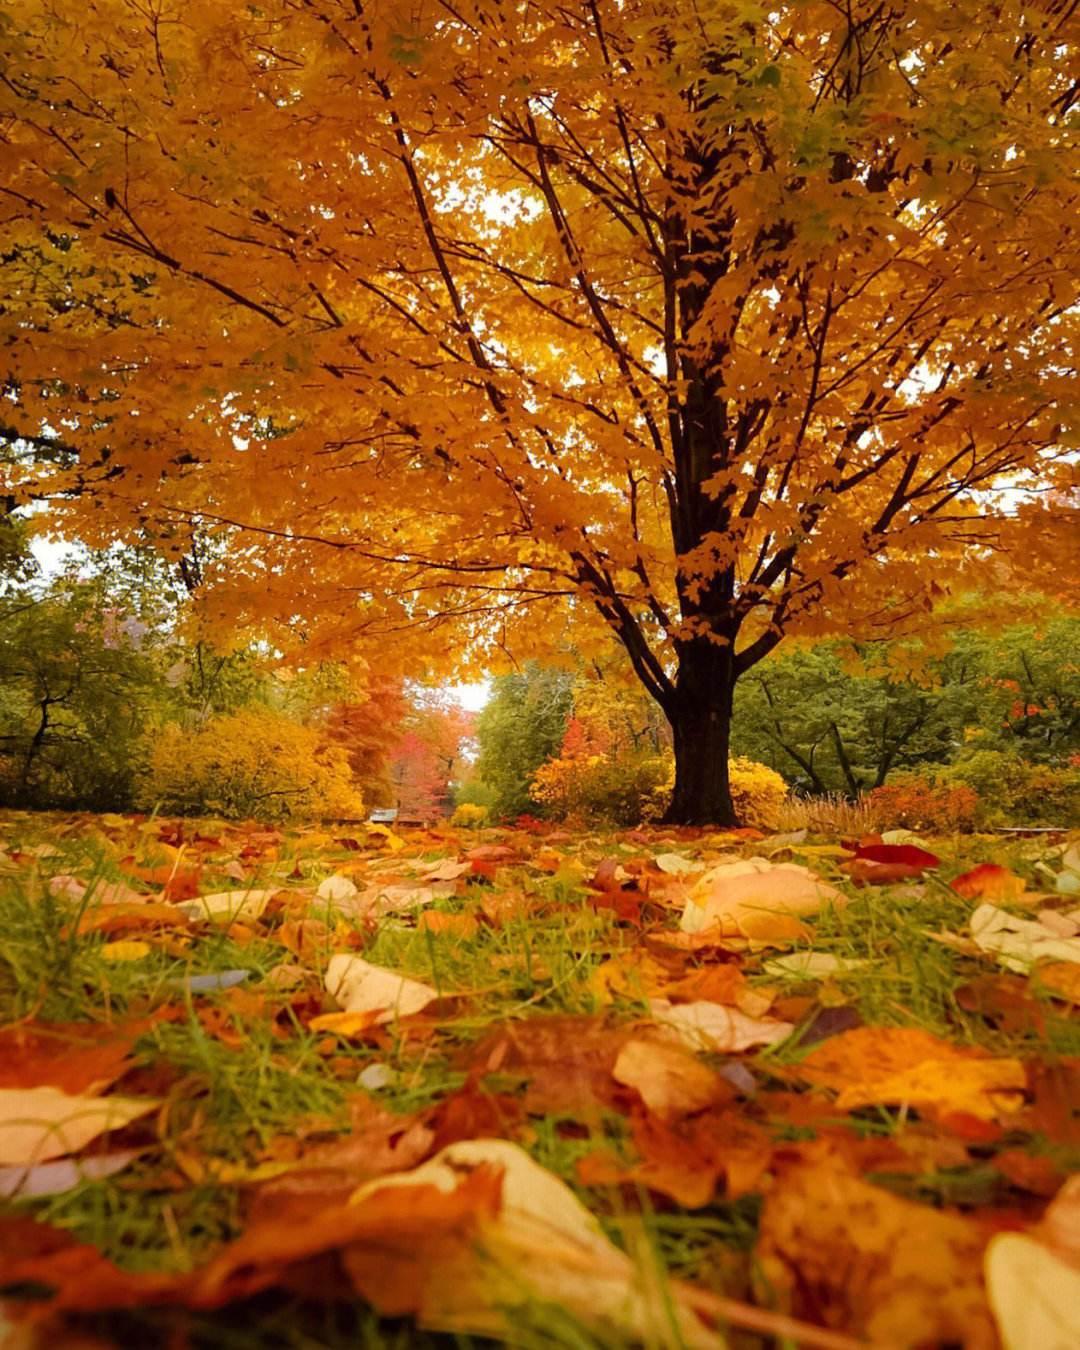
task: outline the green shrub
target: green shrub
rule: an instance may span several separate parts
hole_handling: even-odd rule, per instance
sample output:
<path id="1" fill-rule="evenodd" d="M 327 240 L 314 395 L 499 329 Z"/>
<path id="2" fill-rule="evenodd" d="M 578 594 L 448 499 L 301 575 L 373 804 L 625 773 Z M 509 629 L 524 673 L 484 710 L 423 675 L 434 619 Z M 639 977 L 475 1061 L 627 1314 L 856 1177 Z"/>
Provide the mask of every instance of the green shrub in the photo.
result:
<path id="1" fill-rule="evenodd" d="M 202 727 L 191 732 L 172 722 L 146 738 L 146 768 L 138 793 L 142 806 L 183 814 L 208 814 L 273 821 L 323 817 L 355 817 L 363 814 L 362 800 L 353 783 L 344 749 L 324 743 L 318 732 L 268 708 L 255 706 L 211 719 Z"/>

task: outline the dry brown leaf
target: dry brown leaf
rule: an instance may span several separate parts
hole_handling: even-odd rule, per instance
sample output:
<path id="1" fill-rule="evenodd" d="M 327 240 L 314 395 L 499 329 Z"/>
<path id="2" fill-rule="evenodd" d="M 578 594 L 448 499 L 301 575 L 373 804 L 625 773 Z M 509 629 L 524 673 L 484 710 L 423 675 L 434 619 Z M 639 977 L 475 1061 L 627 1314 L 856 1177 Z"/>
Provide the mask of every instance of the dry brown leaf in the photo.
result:
<path id="1" fill-rule="evenodd" d="M 663 1042 L 635 1039 L 623 1045 L 612 1071 L 616 1081 L 637 1091 L 649 1110 L 664 1120 L 672 1120 L 733 1099 L 734 1091 L 727 1082 L 680 1046 Z"/>
<path id="2" fill-rule="evenodd" d="M 620 1050 L 633 1033 L 627 1028 L 610 1027 L 594 1017 L 557 1016 L 534 1016 L 520 1022 L 506 1022 L 469 1052 L 468 1066 L 480 1074 L 501 1073 L 528 1079 L 525 1107 L 532 1114 L 567 1113 L 580 1119 L 592 1111 L 616 1107 L 617 1091 L 611 1074 Z"/>
<path id="3" fill-rule="evenodd" d="M 901 1348 L 955 1343 L 969 1350 L 996 1350 L 997 1342 L 983 1284 L 982 1256 L 986 1235 L 972 1219 L 912 1203 L 866 1182 L 846 1169 L 818 1163 L 796 1165 L 767 1192 L 756 1252 L 771 1290 L 784 1296 L 794 1312 L 865 1338 L 877 1345 Z"/>
<path id="4" fill-rule="evenodd" d="M 678 979 L 664 982 L 653 992 L 675 1003 L 701 1001 L 738 1006 L 740 997 L 746 989 L 746 979 L 737 965 L 728 962 L 701 966 Z"/>
<path id="5" fill-rule="evenodd" d="M 579 1181 L 585 1186 L 641 1185 L 691 1210 L 711 1204 L 721 1177 L 725 1178 L 727 1198 L 734 1199 L 759 1189 L 772 1160 L 774 1147 L 765 1130 L 737 1112 L 723 1110 L 668 1123 L 653 1115 L 634 1115 L 631 1134 L 641 1161 L 624 1165 L 612 1154 L 604 1152 L 593 1153 L 580 1160 L 577 1171 Z"/>
<path id="6" fill-rule="evenodd" d="M 590 987 L 604 1005 L 610 1004 L 616 997 L 644 999 L 660 992 L 670 976 L 664 964 L 639 947 L 632 947 L 608 959 L 595 968 L 590 977 Z"/>
<path id="7" fill-rule="evenodd" d="M 24 1088 L 50 1086 L 71 1094 L 97 1095 L 123 1074 L 132 1064 L 131 1055 L 137 1037 L 147 1024 L 137 1023 L 127 1028 L 122 1024 L 44 1023 L 26 1022 L 0 1028 L 0 1088 Z"/>

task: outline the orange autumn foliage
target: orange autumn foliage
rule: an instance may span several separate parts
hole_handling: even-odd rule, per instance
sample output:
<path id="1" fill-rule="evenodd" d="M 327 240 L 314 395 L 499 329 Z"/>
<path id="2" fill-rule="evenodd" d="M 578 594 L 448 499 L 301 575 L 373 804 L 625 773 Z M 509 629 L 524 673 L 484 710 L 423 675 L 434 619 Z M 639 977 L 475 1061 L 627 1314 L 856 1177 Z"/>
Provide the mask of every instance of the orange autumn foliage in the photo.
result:
<path id="1" fill-rule="evenodd" d="M 8 207 L 3 218 L 6 455 L 0 489 L 17 503 L 48 497 L 52 525 L 95 544 L 149 538 L 177 562 L 208 536 L 200 590 L 207 620 L 316 657 L 362 644 L 396 669 L 511 650 L 520 658 L 545 652 L 571 628 L 583 647 L 610 633 L 674 730 L 674 820 L 735 822 L 727 768 L 733 684 L 787 634 L 912 629 L 970 583 L 1002 599 L 1022 580 L 1066 598 L 1075 576 L 1077 467 L 1069 421 L 1077 322 L 1076 149 L 1066 137 L 1076 58 L 1060 6 L 972 0 L 689 6 L 670 0 L 559 4 L 466 0 L 451 7 L 275 0 L 253 7 L 191 0 L 180 22 L 148 21 L 123 0 L 88 0 L 74 13 L 43 0 L 13 0 L 5 35 L 12 74 L 0 87 Z"/>

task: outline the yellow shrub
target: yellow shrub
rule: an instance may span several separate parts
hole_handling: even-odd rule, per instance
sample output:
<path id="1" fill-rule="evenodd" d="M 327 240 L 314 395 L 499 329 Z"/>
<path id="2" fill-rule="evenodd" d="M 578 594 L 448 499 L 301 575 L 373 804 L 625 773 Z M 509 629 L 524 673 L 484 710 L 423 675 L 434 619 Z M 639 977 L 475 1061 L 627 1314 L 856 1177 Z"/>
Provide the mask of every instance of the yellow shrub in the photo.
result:
<path id="1" fill-rule="evenodd" d="M 663 754 L 640 753 L 615 756 L 602 754 L 565 755 L 547 762 L 534 775 L 530 789 L 531 797 L 551 816 L 560 819 L 602 820 L 622 824 L 635 824 L 655 818 L 658 790 L 668 777 L 670 757 Z"/>
<path id="2" fill-rule="evenodd" d="M 729 767 L 731 796 L 736 813 L 743 825 L 759 829 L 775 829 L 776 818 L 788 795 L 788 787 L 782 776 L 764 764 L 742 757 L 731 759 Z"/>
<path id="3" fill-rule="evenodd" d="M 471 803 L 462 803 L 455 808 L 450 821 L 452 826 L 462 828 L 478 828 L 486 822 L 489 814 L 487 806 Z"/>
<path id="4" fill-rule="evenodd" d="M 282 821 L 291 818 L 361 816 L 363 803 L 354 786 L 345 750 L 322 742 L 318 732 L 265 707 L 251 707 L 230 715 L 216 717 L 194 732 L 170 723 L 147 738 L 146 767 L 139 793 L 141 805 L 170 812 Z"/>

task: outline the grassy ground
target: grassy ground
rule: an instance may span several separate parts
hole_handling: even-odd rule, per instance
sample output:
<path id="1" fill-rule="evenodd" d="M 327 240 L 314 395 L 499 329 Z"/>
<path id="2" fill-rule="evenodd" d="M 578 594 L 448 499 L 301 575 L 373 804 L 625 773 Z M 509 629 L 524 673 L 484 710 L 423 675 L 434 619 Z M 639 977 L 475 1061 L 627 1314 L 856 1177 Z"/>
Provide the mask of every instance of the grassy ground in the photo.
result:
<path id="1" fill-rule="evenodd" d="M 1075 1005 L 1025 976 L 1022 998 L 989 957 L 942 943 L 935 934 L 965 934 L 974 903 L 951 888 L 952 878 L 987 860 L 1002 864 L 1037 891 L 1051 886 L 1060 864 L 1061 842 L 960 837 L 929 842 L 942 863 L 924 876 L 888 885 L 853 885 L 836 840 L 756 840 L 660 830 L 630 836 L 407 832 L 401 840 L 359 826 L 277 833 L 232 824 L 9 815 L 0 821 L 0 1027 L 118 1023 L 144 1018 L 129 1067 L 111 1091 L 162 1098 L 168 1109 L 112 1138 L 141 1150 L 129 1168 L 48 1197 L 7 1201 L 7 1222 L 27 1214 L 94 1246 L 126 1271 L 193 1271 L 244 1229 L 253 1199 L 274 1169 L 303 1169 L 311 1152 L 347 1138 L 357 1097 L 366 1093 L 383 1109 L 458 1136 L 494 1130 L 469 1093 L 482 1092 L 507 1108 L 502 1130 L 575 1190 L 617 1245 L 713 1293 L 768 1307 L 757 1251 L 762 1203 L 786 1165 L 782 1154 L 820 1136 L 830 1096 L 812 1096 L 789 1072 L 832 1025 L 917 1028 L 955 1045 L 1022 1062 L 1064 1072 L 1074 1086 L 1080 1027 Z M 646 983 L 604 979 L 613 958 L 630 969 L 628 954 L 648 950 L 685 974 L 732 962 L 796 1030 L 765 1051 L 699 1056 L 718 1072 L 739 1064 L 745 1091 L 736 1102 L 780 1151 L 750 1192 L 732 1197 L 721 1179 L 710 1202 L 691 1211 L 646 1184 L 584 1186 L 578 1164 L 601 1147 L 630 1170 L 636 1158 L 632 1121 L 643 1114 L 633 1091 L 611 1104 L 537 1112 L 527 1102 L 528 1065 L 477 1075 L 477 1049 L 508 1026 L 553 1016 L 614 1028 L 649 1018 Z M 914 1127 L 956 1147 L 926 1149 L 924 1162 L 898 1170 L 866 1164 L 861 1175 L 893 1194 L 967 1215 L 1011 1213 L 1014 1224 L 1033 1223 L 1058 1179 L 1080 1164 L 1074 1096 L 1056 1117 L 1030 1088 L 1024 1112 L 980 1130 L 898 1102 L 833 1113 L 833 1121 L 858 1140 L 907 1138 Z M 691 861 L 757 855 L 809 865 L 851 897 L 851 904 L 812 919 L 812 950 L 864 964 L 821 981 L 764 972 L 764 961 L 808 943 L 781 943 L 755 951 L 664 952 L 663 938 L 678 931 L 679 905 L 652 859 L 672 851 Z M 273 1290 L 213 1313 L 141 1307 L 83 1316 L 71 1324 L 116 1346 L 314 1347 L 481 1344 L 481 1340 L 422 1333 L 408 1320 L 381 1319 L 358 1299 L 321 1299 Z M 322 987 L 326 961 L 342 950 L 431 985 L 444 997 L 433 1011 L 352 1037 L 311 1029 L 311 1020 L 334 1006 Z M 258 922 L 92 929 L 119 884 L 175 905 L 185 877 L 189 892 L 271 888 L 275 895 Z M 325 878 L 345 874 L 359 886 L 424 886 L 423 868 L 489 845 L 509 845 L 515 857 L 476 860 L 425 906 L 372 918 L 330 907 L 315 892 Z M 504 1338 L 528 1346 L 617 1346 L 626 1340 L 554 1306 L 524 1302 L 511 1313 Z M 616 859 L 636 876 L 620 908 L 588 882 L 603 859 Z M 421 925 L 422 912 L 476 917 L 475 930 L 434 931 Z M 995 1160 L 1006 1152 L 1037 1160 L 1038 1186 Z M 775 1304 L 817 1321 L 813 1300 L 776 1296 Z M 770 1336 L 736 1330 L 736 1345 L 780 1344 Z M 1013 997 L 974 998 L 970 990 L 979 979 Z M 245 972 L 229 990 L 198 987 L 230 972 Z M 818 1105 L 818 1117 L 788 1106 L 796 1091 Z M 121 939 L 147 943 L 133 959 L 117 959 Z M 857 1335 L 866 1328 L 831 1312 L 825 1319 Z M 447 1127 L 446 1103 L 473 1102 Z M 571 1037 L 560 1051 L 572 1065 L 582 1049 Z M 46 1297 L 49 1287 L 12 1291 Z"/>

